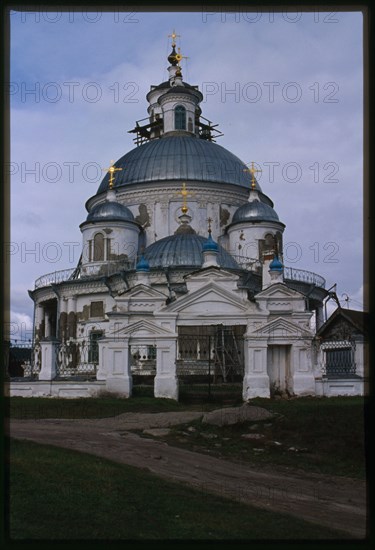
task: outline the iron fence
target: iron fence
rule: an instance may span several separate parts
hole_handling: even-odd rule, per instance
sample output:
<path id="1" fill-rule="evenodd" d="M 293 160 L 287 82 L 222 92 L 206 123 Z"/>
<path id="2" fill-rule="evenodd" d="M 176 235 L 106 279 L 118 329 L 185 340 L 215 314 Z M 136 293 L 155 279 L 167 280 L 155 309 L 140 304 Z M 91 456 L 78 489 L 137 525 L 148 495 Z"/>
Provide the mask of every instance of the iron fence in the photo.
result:
<path id="1" fill-rule="evenodd" d="M 136 263 L 136 259 L 128 259 L 130 260 L 112 261 L 101 264 L 89 265 L 85 266 L 84 271 L 83 271 L 81 266 L 69 269 L 61 270 L 46 274 L 38 278 L 35 282 L 35 289 L 72 280 L 82 280 L 100 276 L 109 276 L 125 269 L 134 269 Z"/>
<path id="2" fill-rule="evenodd" d="M 88 339 L 70 339 L 57 345 L 56 356 L 56 374 L 57 378 L 77 378 L 91 379 L 96 377 L 99 359 L 97 351 L 97 341 L 91 341 Z"/>
<path id="3" fill-rule="evenodd" d="M 153 386 L 156 373 L 156 345 L 144 345 L 136 344 L 130 346 L 130 368 L 132 376 L 133 386 Z"/>
<path id="4" fill-rule="evenodd" d="M 36 378 L 40 369 L 40 346 L 37 342 L 33 348 L 31 341 L 27 342 L 6 342 L 4 346 L 4 359 L 5 371 L 10 378 L 22 378 L 27 379 Z"/>
<path id="5" fill-rule="evenodd" d="M 322 365 L 322 375 L 328 378 L 333 378 L 337 377 L 342 378 L 356 376 L 355 349 L 356 348 L 354 340 L 330 340 L 322 343 L 320 347 L 324 355 L 324 359 Z"/>

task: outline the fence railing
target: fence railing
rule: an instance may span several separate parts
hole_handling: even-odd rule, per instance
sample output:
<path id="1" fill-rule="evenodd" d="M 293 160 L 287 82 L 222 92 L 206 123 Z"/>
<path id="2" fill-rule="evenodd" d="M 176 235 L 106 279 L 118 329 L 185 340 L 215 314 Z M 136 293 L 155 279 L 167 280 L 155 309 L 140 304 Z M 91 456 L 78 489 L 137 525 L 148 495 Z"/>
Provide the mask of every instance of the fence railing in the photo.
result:
<path id="1" fill-rule="evenodd" d="M 289 267 L 284 267 L 284 279 L 312 284 L 318 287 L 325 288 L 326 280 L 321 276 L 313 272 L 308 271 Z"/>
<path id="2" fill-rule="evenodd" d="M 92 342 L 88 339 L 72 339 L 58 344 L 56 356 L 56 374 L 58 378 L 70 378 L 74 377 L 95 378 L 97 370 L 99 358 L 98 355 L 98 347 L 97 342 Z"/>
<path id="3" fill-rule="evenodd" d="M 100 264 L 88 265 L 83 268 L 79 267 L 57 271 L 43 275 L 36 280 L 34 288 L 36 289 L 48 286 L 52 284 L 56 284 L 72 280 L 83 280 L 89 278 L 101 276 L 108 276 L 125 269 L 134 269 L 135 265 L 135 260 L 131 260 L 127 261 L 112 261 L 105 264 Z"/>
<path id="4" fill-rule="evenodd" d="M 36 342 L 33 347 L 31 341 L 27 342 L 23 341 L 19 342 L 15 341 L 16 342 L 10 342 L 4 346 L 4 363 L 6 371 L 10 378 L 36 378 L 40 370 L 40 346 Z"/>
<path id="5" fill-rule="evenodd" d="M 76 267 L 71 269 L 67 269 L 53 272 L 42 276 L 38 278 L 35 282 L 35 289 L 67 281 L 71 278 L 73 274 L 76 270 Z"/>
<path id="6" fill-rule="evenodd" d="M 35 282 L 35 289 L 71 280 L 82 280 L 96 276 L 108 276 L 122 270 L 134 269 L 136 264 L 136 260 L 130 260 L 126 262 L 110 262 L 100 265 L 86 265 L 84 269 L 78 268 L 74 268 L 57 271 L 39 277 Z M 323 277 L 313 272 L 284 266 L 284 279 L 292 281 L 301 282 L 311 284 L 321 288 L 325 288 L 326 281 Z M 261 268 L 261 264 L 259 260 L 252 258 L 248 258 L 244 256 L 232 255 L 240 268 L 259 273 Z"/>

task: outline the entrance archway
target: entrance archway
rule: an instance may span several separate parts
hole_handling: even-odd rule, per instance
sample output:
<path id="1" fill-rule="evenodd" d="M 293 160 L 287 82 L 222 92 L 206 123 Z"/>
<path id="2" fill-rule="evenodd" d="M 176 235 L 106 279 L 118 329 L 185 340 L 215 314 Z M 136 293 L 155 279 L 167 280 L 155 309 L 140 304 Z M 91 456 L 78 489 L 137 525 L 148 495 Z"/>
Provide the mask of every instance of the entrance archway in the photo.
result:
<path id="1" fill-rule="evenodd" d="M 245 325 L 205 325 L 201 326 L 178 326 L 178 343 L 176 367 L 179 384 L 179 390 L 181 399 L 227 401 L 234 401 L 241 398 L 242 386 L 244 371 L 244 347 L 243 336 L 246 329 Z"/>
<path id="2" fill-rule="evenodd" d="M 291 345 L 269 345 L 267 351 L 267 371 L 270 382 L 270 391 L 271 397 L 278 396 L 287 396 L 293 394 L 293 379 L 291 371 Z"/>

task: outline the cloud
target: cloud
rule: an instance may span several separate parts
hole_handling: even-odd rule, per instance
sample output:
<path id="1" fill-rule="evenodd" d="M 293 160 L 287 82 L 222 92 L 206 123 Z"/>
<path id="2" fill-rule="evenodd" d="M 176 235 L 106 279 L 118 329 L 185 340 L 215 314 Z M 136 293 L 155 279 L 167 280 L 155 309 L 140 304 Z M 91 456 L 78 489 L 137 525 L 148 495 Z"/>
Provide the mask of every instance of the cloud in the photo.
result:
<path id="1" fill-rule="evenodd" d="M 32 338 L 33 322 L 32 317 L 27 313 L 20 313 L 11 311 L 9 331 L 9 335 L 11 340 L 24 341 Z"/>

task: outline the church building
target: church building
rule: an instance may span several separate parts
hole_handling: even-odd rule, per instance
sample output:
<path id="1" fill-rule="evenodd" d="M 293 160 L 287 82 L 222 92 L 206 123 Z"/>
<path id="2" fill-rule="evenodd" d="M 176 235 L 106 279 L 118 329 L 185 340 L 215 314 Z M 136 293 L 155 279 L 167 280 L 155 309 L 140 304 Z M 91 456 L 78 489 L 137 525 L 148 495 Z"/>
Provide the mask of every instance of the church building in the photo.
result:
<path id="1" fill-rule="evenodd" d="M 11 394 L 29 396 L 90 397 L 106 392 L 125 397 L 131 396 L 134 380 L 143 375 L 153 377 L 154 396 L 178 400 L 179 390 L 189 377 L 210 375 L 215 384 L 240 383 L 243 400 L 258 397 L 315 395 L 320 393 L 322 373 L 317 362 L 316 332 L 324 323 L 323 304 L 327 296 L 324 278 L 317 274 L 283 265 L 283 234 L 286 220 L 280 220 L 273 203 L 257 182 L 255 163 L 249 167 L 231 152 L 215 142 L 221 132 L 201 114 L 202 92 L 182 79 L 181 56 L 173 32 L 167 81 L 151 86 L 147 96 L 147 118 L 137 122 L 133 130 L 135 147 L 110 166 L 95 195 L 86 201 L 87 216 L 79 226 L 82 236 L 82 253 L 77 267 L 41 276 L 29 293 L 35 305 L 33 358 L 28 379 L 11 383 Z"/>

